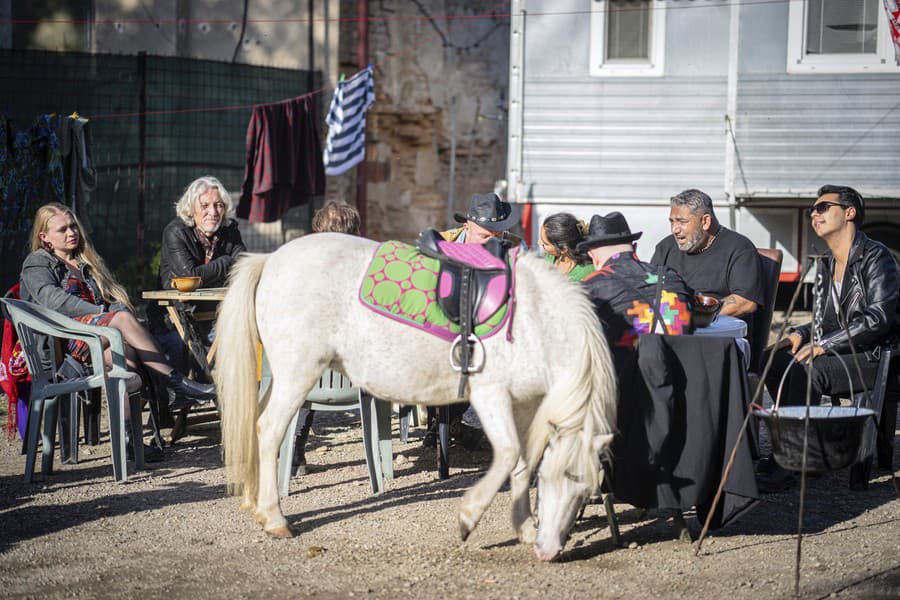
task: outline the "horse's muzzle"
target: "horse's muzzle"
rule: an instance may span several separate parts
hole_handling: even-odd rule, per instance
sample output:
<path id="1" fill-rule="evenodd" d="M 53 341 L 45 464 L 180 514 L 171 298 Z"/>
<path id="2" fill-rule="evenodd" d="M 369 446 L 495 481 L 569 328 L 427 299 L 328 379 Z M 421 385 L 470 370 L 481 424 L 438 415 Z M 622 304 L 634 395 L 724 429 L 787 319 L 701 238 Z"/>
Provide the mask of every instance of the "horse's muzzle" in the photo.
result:
<path id="1" fill-rule="evenodd" d="M 546 548 L 536 543 L 534 548 L 536 556 L 539 560 L 546 562 L 552 562 L 560 557 L 562 550 L 562 546 L 558 546 L 555 548 Z"/>

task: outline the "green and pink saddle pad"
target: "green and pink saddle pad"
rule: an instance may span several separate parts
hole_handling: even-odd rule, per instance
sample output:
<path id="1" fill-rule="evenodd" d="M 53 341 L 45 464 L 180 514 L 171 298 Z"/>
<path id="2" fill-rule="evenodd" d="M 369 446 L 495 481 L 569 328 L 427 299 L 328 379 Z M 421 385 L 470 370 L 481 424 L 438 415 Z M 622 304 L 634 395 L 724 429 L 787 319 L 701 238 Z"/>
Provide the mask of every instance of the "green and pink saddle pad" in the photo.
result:
<path id="1" fill-rule="evenodd" d="M 359 298 L 363 305 L 379 314 L 450 341 L 454 340 L 460 333 L 460 326 L 452 321 L 439 305 L 439 300 L 455 293 L 453 277 L 446 272 L 441 273 L 439 260 L 424 255 L 415 246 L 397 241 L 388 241 L 378 247 L 361 284 Z M 478 304 L 474 320 L 474 333 L 481 338 L 489 337 L 500 331 L 508 320 L 510 309 L 507 301 L 513 286 L 512 278 L 503 273 L 491 277 Z M 487 252 L 479 245 L 441 241 L 439 245 L 442 252 L 452 259 L 485 268 L 505 271 L 507 263 Z M 511 252 L 508 260 L 514 260 L 515 252 Z"/>

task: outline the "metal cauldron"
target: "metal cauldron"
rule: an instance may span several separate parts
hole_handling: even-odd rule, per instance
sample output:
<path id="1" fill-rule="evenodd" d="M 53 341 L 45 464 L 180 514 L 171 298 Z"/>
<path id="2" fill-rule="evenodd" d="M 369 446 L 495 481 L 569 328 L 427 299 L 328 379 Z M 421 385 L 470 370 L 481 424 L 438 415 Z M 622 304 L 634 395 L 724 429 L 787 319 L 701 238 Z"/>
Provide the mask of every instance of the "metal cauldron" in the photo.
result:
<path id="1" fill-rule="evenodd" d="M 806 471 L 816 473 L 842 469 L 857 461 L 867 420 L 874 417 L 874 411 L 866 408 L 848 407 L 811 406 Z M 765 421 L 772 438 L 772 447 L 775 460 L 783 468 L 794 471 L 802 471 L 804 427 L 807 406 L 784 406 L 771 410 L 755 410 L 753 414 Z"/>

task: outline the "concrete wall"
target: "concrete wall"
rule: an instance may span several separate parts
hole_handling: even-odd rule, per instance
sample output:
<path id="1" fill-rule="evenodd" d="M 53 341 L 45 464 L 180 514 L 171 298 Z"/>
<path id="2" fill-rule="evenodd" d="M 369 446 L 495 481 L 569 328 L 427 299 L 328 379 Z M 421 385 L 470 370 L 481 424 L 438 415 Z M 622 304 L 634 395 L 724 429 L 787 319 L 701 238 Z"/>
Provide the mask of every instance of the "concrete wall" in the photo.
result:
<path id="1" fill-rule="evenodd" d="M 367 159 L 368 163 L 368 235 L 373 238 L 413 240 L 422 228 L 447 226 L 451 149 L 455 137 L 455 168 L 454 187 L 455 209 L 463 212 L 472 193 L 492 190 L 496 181 L 504 177 L 506 160 L 505 104 L 507 85 L 509 36 L 508 17 L 476 19 L 444 19 L 445 15 L 479 15 L 490 8 L 475 0 L 386 0 L 369 3 L 369 60 L 375 66 L 376 101 L 368 115 Z M 356 23 L 347 23 L 341 30 L 341 71 L 349 75 L 355 73 Z M 329 179 L 328 197 L 355 201 L 354 174 Z M 342 18 L 356 17 L 356 2 L 342 1 Z"/>
<path id="2" fill-rule="evenodd" d="M 464 210 L 472 193 L 489 191 L 506 175 L 506 111 L 509 46 L 509 17 L 454 19 L 446 16 L 477 16 L 489 11 L 491 5 L 475 0 L 369 0 L 369 61 L 374 65 L 377 99 L 368 117 L 368 236 L 412 240 L 425 226 L 447 227 L 449 212 Z M 308 68 L 308 2 L 303 0 L 250 1 L 249 20 L 283 19 L 277 23 L 249 22 L 237 52 L 243 9 L 243 0 L 79 0 L 67 3 L 60 0 L 0 0 L 0 14 L 15 13 L 24 6 L 42 18 L 73 19 L 86 17 L 65 9 L 83 1 L 92 12 L 93 25 L 80 38 L 78 30 L 61 35 L 68 24 L 38 26 L 26 36 L 31 47 L 129 54 L 138 52 L 219 60 L 282 67 Z M 356 73 L 356 0 L 314 0 L 315 69 L 324 71 L 328 85 L 321 102 L 325 113 L 339 75 Z M 355 176 L 354 172 L 328 179 L 327 198 L 355 202 Z M 453 207 L 449 207 L 451 153 L 455 155 Z M 0 28 L 0 45 L 12 45 L 12 36 Z M 83 44 L 79 47 L 54 45 L 63 38 Z"/>
<path id="3" fill-rule="evenodd" d="M 18 19 L 92 20 L 91 26 L 74 23 L 46 23 L 0 28 L 0 45 L 56 50 L 75 50 L 105 53 L 133 54 L 140 51 L 165 56 L 179 56 L 285 68 L 310 68 L 309 43 L 310 12 L 308 0 L 271 0 L 249 3 L 248 22 L 241 38 L 244 0 L 0 0 L 0 15 L 9 14 Z M 340 0 L 312 0 L 313 54 L 313 70 L 323 71 L 326 81 L 336 81 Z"/>

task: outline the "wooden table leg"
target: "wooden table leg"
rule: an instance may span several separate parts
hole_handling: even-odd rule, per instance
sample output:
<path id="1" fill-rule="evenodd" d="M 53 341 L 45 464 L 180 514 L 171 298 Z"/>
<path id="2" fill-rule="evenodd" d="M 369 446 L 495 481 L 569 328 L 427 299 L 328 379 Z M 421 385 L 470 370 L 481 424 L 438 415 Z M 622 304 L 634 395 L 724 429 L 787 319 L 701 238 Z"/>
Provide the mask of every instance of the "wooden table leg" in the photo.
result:
<path id="1" fill-rule="evenodd" d="M 218 336 L 212 340 L 213 341 L 207 354 L 207 364 L 211 367 L 214 361 L 217 349 L 218 343 Z"/>
<path id="2" fill-rule="evenodd" d="M 166 307 L 172 323 L 175 327 L 179 335 L 183 341 L 187 344 L 185 329 L 183 324 L 181 320 L 181 316 L 175 307 L 170 304 Z"/>
<path id="3" fill-rule="evenodd" d="M 187 417 L 189 410 L 188 408 L 181 408 L 175 417 L 175 421 L 171 431 L 166 441 L 171 445 L 181 437 L 183 436 L 186 430 L 187 422 Z"/>

